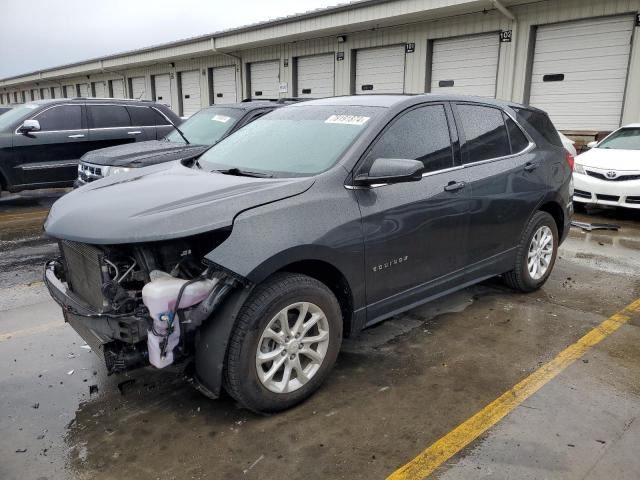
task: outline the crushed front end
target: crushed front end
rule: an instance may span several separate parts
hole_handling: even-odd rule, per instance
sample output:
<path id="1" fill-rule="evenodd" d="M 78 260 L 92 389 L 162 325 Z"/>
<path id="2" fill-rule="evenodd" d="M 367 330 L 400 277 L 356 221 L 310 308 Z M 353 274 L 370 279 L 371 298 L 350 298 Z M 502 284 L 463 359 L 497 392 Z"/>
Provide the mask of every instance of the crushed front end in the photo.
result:
<path id="1" fill-rule="evenodd" d="M 94 245 L 59 239 L 60 256 L 45 265 L 44 281 L 53 299 L 62 307 L 64 318 L 104 361 L 109 374 L 123 372 L 150 364 L 161 368 L 192 356 L 195 333 L 237 283 L 236 279 L 202 262 L 202 258 L 212 245 L 220 242 L 227 236 L 223 231 L 178 240 L 126 245 Z"/>

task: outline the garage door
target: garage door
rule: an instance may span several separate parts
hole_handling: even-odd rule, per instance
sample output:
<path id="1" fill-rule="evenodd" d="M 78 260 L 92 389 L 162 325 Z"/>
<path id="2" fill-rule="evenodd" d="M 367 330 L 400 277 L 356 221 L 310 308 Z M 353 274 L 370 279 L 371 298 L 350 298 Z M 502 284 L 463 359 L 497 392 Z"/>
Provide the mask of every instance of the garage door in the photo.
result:
<path id="1" fill-rule="evenodd" d="M 111 97 L 114 98 L 125 98 L 124 89 L 124 84 L 123 80 L 119 79 L 113 79 L 115 80 L 111 80 Z"/>
<path id="2" fill-rule="evenodd" d="M 311 98 L 330 97 L 334 95 L 334 54 L 320 55 L 303 57 L 299 57 L 296 62 L 297 68 L 296 73 L 297 77 L 297 91 L 296 95 L 299 97 Z"/>
<path id="3" fill-rule="evenodd" d="M 169 74 L 163 74 L 159 75 L 155 75 L 153 78 L 154 88 L 154 100 L 160 103 L 167 105 L 171 108 L 171 80 Z"/>
<path id="4" fill-rule="evenodd" d="M 496 83 L 500 45 L 498 32 L 494 33 L 437 40 L 433 42 L 431 77 L 431 92 L 463 94 L 490 97 L 496 97 Z"/>
<path id="5" fill-rule="evenodd" d="M 633 21 L 633 17 L 609 17 L 568 23 L 540 26 L 536 36 L 529 103 L 547 111 L 557 128 L 561 130 L 583 130 L 592 131 L 613 130 L 620 125 L 629 58 Z"/>
<path id="6" fill-rule="evenodd" d="M 107 89 L 106 82 L 100 81 L 98 82 L 93 82 L 93 96 L 97 98 L 104 98 L 108 97 L 107 93 Z"/>
<path id="7" fill-rule="evenodd" d="M 221 67 L 212 69 L 213 95 L 213 104 L 219 104 L 232 103 L 236 102 L 236 70 L 234 66 L 230 67 Z"/>
<path id="8" fill-rule="evenodd" d="M 181 92 L 181 115 L 187 117 L 198 111 L 201 107 L 200 72 L 197 70 L 180 72 Z"/>
<path id="9" fill-rule="evenodd" d="M 404 46 L 396 46 L 359 50 L 356 53 L 356 67 L 355 94 L 379 93 L 404 93 L 405 50 Z"/>
<path id="10" fill-rule="evenodd" d="M 79 86 L 80 97 L 90 97 L 91 95 L 89 89 L 89 84 L 85 83 L 81 84 Z"/>
<path id="11" fill-rule="evenodd" d="M 268 98 L 275 99 L 279 98 L 279 61 L 269 61 L 250 64 L 250 94 L 251 98 Z"/>
<path id="12" fill-rule="evenodd" d="M 134 77 L 130 79 L 131 92 L 130 98 L 137 99 L 144 99 L 146 95 L 146 91 L 145 78 L 143 77 Z"/>

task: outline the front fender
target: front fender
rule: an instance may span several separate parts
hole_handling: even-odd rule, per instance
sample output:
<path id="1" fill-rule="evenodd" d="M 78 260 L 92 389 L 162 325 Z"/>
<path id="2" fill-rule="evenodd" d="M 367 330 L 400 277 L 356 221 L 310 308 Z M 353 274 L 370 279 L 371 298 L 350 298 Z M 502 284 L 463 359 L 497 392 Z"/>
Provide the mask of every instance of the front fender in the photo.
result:
<path id="1" fill-rule="evenodd" d="M 245 211 L 235 218 L 230 236 L 221 244 L 206 256 L 207 260 L 254 283 L 259 283 L 273 273 L 290 264 L 305 260 L 316 260 L 330 264 L 340 271 L 349 284 L 353 298 L 354 309 L 364 306 L 364 251 L 362 225 L 359 208 L 353 192 L 342 187 L 331 189 L 331 185 L 318 181 L 311 189 L 299 196 L 285 199 Z"/>

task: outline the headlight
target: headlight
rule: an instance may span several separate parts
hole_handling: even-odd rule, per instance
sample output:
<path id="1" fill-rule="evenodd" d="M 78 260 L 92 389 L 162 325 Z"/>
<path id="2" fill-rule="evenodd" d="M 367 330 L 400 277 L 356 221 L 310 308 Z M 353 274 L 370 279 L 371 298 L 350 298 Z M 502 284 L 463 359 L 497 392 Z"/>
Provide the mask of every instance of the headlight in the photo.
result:
<path id="1" fill-rule="evenodd" d="M 574 172 L 585 175 L 586 173 L 584 169 L 583 165 L 579 164 L 580 163 L 575 163 L 574 166 Z"/>
<path id="2" fill-rule="evenodd" d="M 127 172 L 131 170 L 131 168 L 127 167 L 110 167 L 106 173 L 106 175 L 110 175 Z"/>

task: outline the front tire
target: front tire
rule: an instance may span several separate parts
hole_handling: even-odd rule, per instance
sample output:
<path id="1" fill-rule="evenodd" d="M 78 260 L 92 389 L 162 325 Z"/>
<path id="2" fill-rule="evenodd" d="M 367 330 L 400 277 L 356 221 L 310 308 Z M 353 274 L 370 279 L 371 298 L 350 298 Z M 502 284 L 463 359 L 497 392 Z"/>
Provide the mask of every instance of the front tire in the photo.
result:
<path id="1" fill-rule="evenodd" d="M 531 292 L 540 288 L 547 280 L 553 268 L 557 256 L 558 244 L 558 229 L 554 219 L 548 212 L 538 211 L 532 217 L 523 232 L 516 253 L 516 260 L 513 270 L 504 274 L 504 279 L 507 285 L 516 290 L 523 292 Z"/>
<path id="2" fill-rule="evenodd" d="M 256 288 L 241 309 L 230 340 L 225 369 L 225 390 L 244 407 L 257 412 L 270 413 L 288 409 L 304 400 L 317 390 L 328 375 L 338 355 L 342 337 L 342 315 L 337 299 L 326 285 L 306 275 L 286 273 L 278 273 Z"/>

